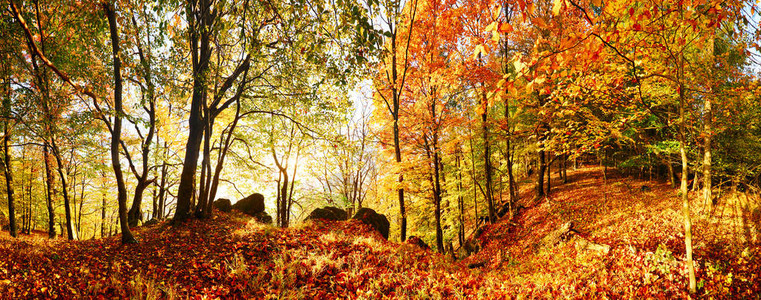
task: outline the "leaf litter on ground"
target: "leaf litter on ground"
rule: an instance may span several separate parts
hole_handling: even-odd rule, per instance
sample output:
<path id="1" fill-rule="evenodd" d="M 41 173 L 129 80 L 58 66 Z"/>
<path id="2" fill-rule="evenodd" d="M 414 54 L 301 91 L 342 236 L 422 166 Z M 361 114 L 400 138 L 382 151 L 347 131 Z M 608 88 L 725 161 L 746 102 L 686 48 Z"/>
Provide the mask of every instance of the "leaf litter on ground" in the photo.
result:
<path id="1" fill-rule="evenodd" d="M 408 244 L 386 241 L 369 226 L 357 221 L 310 221 L 284 230 L 259 224 L 238 213 L 218 213 L 210 220 L 192 220 L 180 226 L 172 226 L 165 222 L 135 229 L 140 244 L 122 246 L 118 236 L 99 240 L 71 241 L 38 237 L 11 238 L 6 234 L 0 236 L 0 298 L 77 298 L 88 297 L 150 299 L 220 298 L 365 299 L 396 298 L 475 299 L 530 298 L 662 298 L 687 297 L 682 222 L 675 191 L 666 183 L 640 180 L 611 172 L 604 181 L 599 168 L 586 168 L 570 173 L 569 183 L 556 186 L 549 198 L 521 202 L 525 208 L 512 220 L 503 219 L 487 227 L 477 239 L 484 249 L 460 261 Z M 759 223 L 734 207 L 743 198 L 735 195 L 719 203 L 711 216 L 700 212 L 701 205 L 697 194 L 692 194 L 696 269 L 699 285 L 698 296 L 721 298 L 758 298 L 761 292 L 758 237 L 748 231 Z M 547 246 L 540 243 L 546 235 L 570 220 L 578 235 L 593 242 L 612 246 L 607 254 L 578 249 L 570 241 Z M 527 186 L 521 191 L 522 199 L 533 199 Z M 743 210 L 754 209 L 746 196 Z M 483 268 L 467 268 L 473 262 L 482 262 Z"/>

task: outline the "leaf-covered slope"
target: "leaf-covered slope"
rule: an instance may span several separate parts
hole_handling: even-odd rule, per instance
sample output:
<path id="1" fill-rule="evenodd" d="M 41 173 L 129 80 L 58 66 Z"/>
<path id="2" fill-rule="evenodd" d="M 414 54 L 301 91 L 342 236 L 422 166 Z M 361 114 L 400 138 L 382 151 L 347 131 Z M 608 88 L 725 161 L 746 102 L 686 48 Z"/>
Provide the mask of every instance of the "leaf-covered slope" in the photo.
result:
<path id="1" fill-rule="evenodd" d="M 542 200 L 526 204 L 513 221 L 504 220 L 488 227 L 480 237 L 485 250 L 456 264 L 443 256 L 409 245 L 386 241 L 368 226 L 356 221 L 336 222 L 310 222 L 287 229 L 279 229 L 250 222 L 241 215 L 220 213 L 212 220 L 192 220 L 181 226 L 173 227 L 164 223 L 135 230 L 141 244 L 122 246 L 117 238 L 75 242 L 28 237 L 17 240 L 0 234 L 0 298 L 79 298 L 97 295 L 140 298 L 259 298 L 320 299 L 345 298 L 359 299 L 396 298 L 445 298 L 494 299 L 520 297 L 561 298 L 599 298 L 603 296 L 629 298 L 664 297 L 684 297 L 686 280 L 682 249 L 681 220 L 674 191 L 665 184 L 612 175 L 604 185 L 599 168 L 572 172 L 569 184 L 557 185 L 549 202 Z M 753 217 L 754 201 L 728 197 L 735 200 L 722 200 L 712 218 L 704 218 L 702 213 L 695 212 L 697 274 L 702 296 L 759 298 L 759 248 L 751 229 L 758 225 Z M 542 242 L 544 236 L 571 220 L 578 235 L 593 242 L 612 246 L 607 254 L 575 247 L 574 241 L 548 245 Z M 482 267 L 467 268 L 474 263 Z"/>
<path id="2" fill-rule="evenodd" d="M 523 292 L 550 297 L 560 296 L 569 298 L 606 296 L 611 297 L 686 297 L 686 267 L 684 263 L 684 239 L 681 212 L 676 190 L 669 187 L 668 183 L 642 180 L 610 172 L 604 181 L 601 168 L 586 168 L 569 174 L 569 183 L 556 185 L 549 200 L 539 199 L 523 204 L 529 208 L 522 209 L 512 222 L 503 220 L 487 228 L 478 238 L 485 250 L 464 260 L 463 265 L 486 262 L 484 272 L 524 287 Z M 690 196 L 692 200 L 693 237 L 700 295 L 718 297 L 761 297 L 761 266 L 758 261 L 761 255 L 758 232 L 759 220 L 753 217 L 753 211 L 759 211 L 759 199 L 751 199 L 744 195 L 728 195 L 721 199 L 711 217 L 702 212 L 702 201 L 694 191 Z M 607 254 L 599 252 L 580 249 L 574 241 L 562 242 L 550 247 L 542 243 L 543 238 L 568 222 L 572 222 L 575 235 L 596 243 L 612 246 Z M 530 194 L 521 199 L 531 199 Z"/>
<path id="3" fill-rule="evenodd" d="M 201 221 L 193 220 L 177 228 L 164 224 L 135 230 L 141 244 L 122 246 L 117 238 L 77 242 L 58 240 L 51 241 L 39 238 L 15 240 L 4 234 L 0 248 L 0 294 L 4 298 L 43 298 L 58 297 L 69 298 L 98 295 L 141 298 L 202 296 L 228 298 L 299 298 L 310 297 L 327 298 L 401 296 L 437 295 L 443 297 L 474 295 L 482 280 L 467 269 L 462 270 L 450 265 L 441 257 L 408 245 L 399 245 L 384 240 L 368 226 L 357 221 L 335 222 L 313 222 L 283 230 L 244 221 L 242 216 L 219 213 L 213 220 Z"/>

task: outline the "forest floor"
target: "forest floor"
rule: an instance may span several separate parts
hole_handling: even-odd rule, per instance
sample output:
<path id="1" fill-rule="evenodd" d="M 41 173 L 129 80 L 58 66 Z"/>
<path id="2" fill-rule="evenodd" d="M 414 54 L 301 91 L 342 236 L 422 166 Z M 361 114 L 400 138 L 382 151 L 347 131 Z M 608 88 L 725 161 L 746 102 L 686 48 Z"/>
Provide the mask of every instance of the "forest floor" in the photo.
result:
<path id="1" fill-rule="evenodd" d="M 183 226 L 174 227 L 165 223 L 134 229 L 140 244 L 120 245 L 118 236 L 106 239 L 81 241 L 50 240 L 37 236 L 12 239 L 4 232 L 0 234 L 0 298 L 127 298 L 140 299 L 171 298 L 273 298 L 317 299 L 442 298 L 467 299 L 533 298 L 686 298 L 686 271 L 681 206 L 675 190 L 665 183 L 611 174 L 604 181 L 600 167 L 569 172 L 569 183 L 560 185 L 556 179 L 550 199 L 526 200 L 516 217 L 488 226 L 478 238 L 484 250 L 459 262 L 412 245 L 386 241 L 368 226 L 356 221 L 334 222 L 308 222 L 284 230 L 258 224 L 238 214 L 219 213 L 210 221 L 191 220 Z M 725 194 L 711 214 L 705 213 L 700 199 L 692 193 L 693 233 L 698 290 L 696 296 L 704 298 L 761 298 L 761 247 L 759 243 L 761 213 L 758 198 L 737 194 Z M 545 236 L 570 221 L 580 237 L 547 244 Z M 582 239 L 591 243 L 610 246 L 608 251 L 585 250 L 577 241 Z M 527 190 L 524 199 L 532 199 Z"/>

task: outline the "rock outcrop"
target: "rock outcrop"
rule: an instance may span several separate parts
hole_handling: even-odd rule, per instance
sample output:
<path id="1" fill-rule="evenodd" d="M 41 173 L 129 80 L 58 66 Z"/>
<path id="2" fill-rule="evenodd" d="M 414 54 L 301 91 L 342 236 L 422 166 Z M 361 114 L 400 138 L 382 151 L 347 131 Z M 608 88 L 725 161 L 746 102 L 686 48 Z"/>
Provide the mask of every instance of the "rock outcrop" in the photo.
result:
<path id="1" fill-rule="evenodd" d="M 385 215 L 379 214 L 372 209 L 368 208 L 360 208 L 357 212 L 352 218 L 362 221 L 362 222 L 371 226 L 380 233 L 387 240 L 389 235 L 390 224 Z"/>
<path id="2" fill-rule="evenodd" d="M 238 201 L 232 206 L 232 208 L 242 212 L 251 216 L 254 216 L 260 213 L 264 212 L 264 195 L 257 193 L 255 193 L 245 198 Z"/>
<path id="3" fill-rule="evenodd" d="M 327 207 L 314 209 L 305 220 L 310 220 L 319 219 L 337 221 L 343 221 L 348 219 L 348 215 L 346 211 L 342 209 L 335 207 L 325 206 Z"/>
<path id="4" fill-rule="evenodd" d="M 232 209 L 232 205 L 230 199 L 221 198 L 219 199 L 218 199 L 213 202 L 213 206 L 220 211 L 225 212 L 230 212 Z"/>

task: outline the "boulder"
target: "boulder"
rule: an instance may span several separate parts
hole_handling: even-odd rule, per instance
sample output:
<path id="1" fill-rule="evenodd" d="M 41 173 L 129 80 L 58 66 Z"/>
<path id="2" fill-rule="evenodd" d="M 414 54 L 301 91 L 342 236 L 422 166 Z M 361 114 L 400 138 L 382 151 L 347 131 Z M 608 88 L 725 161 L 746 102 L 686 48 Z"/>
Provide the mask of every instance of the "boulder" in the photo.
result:
<path id="1" fill-rule="evenodd" d="M 360 208 L 357 212 L 352 218 L 362 221 L 362 222 L 371 226 L 376 230 L 380 232 L 382 236 L 386 239 L 388 239 L 390 224 L 385 215 L 379 214 L 373 210 L 369 208 Z"/>
<path id="2" fill-rule="evenodd" d="M 323 208 L 318 208 L 314 210 L 307 216 L 305 220 L 324 219 L 322 220 L 342 221 L 348 219 L 348 215 L 346 211 L 342 209 L 334 207 L 327 206 Z"/>
<path id="3" fill-rule="evenodd" d="M 265 212 L 262 211 L 253 215 L 253 218 L 257 220 L 259 223 L 268 224 L 272 224 L 273 220 L 272 217 Z"/>
<path id="4" fill-rule="evenodd" d="M 230 199 L 221 198 L 219 199 L 218 199 L 213 202 L 213 206 L 220 211 L 225 212 L 230 212 L 232 209 L 232 205 Z"/>
<path id="5" fill-rule="evenodd" d="M 255 216 L 256 214 L 264 212 L 264 195 L 257 193 L 255 193 L 245 198 L 238 201 L 232 206 L 232 208 L 242 212 L 251 216 Z"/>
<path id="6" fill-rule="evenodd" d="M 430 248 L 422 239 L 416 236 L 411 236 L 407 239 L 406 243 L 409 244 L 414 245 L 420 248 L 425 250 L 429 250 Z"/>
<path id="7" fill-rule="evenodd" d="M 327 206 L 323 208 L 330 211 L 340 220 L 348 220 L 349 216 L 346 210 L 335 207 Z"/>

